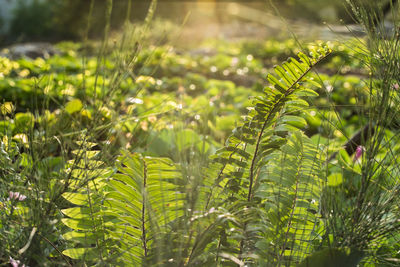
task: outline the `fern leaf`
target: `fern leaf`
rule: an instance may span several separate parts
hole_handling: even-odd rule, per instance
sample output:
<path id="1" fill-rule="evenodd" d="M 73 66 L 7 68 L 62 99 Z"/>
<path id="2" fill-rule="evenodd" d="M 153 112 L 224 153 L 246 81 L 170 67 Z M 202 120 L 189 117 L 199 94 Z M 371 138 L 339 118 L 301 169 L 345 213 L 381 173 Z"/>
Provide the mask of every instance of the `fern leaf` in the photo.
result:
<path id="1" fill-rule="evenodd" d="M 315 95 L 314 91 L 304 88 L 301 84 L 307 81 L 307 75 L 313 67 L 330 54 L 330 49 L 322 49 L 318 53 L 314 52 L 313 57 L 308 57 L 302 53 L 299 54 L 300 62 L 295 59 L 291 58 L 283 64 L 283 68 L 279 66 L 275 67 L 275 74 L 269 74 L 267 78 L 271 85 L 265 88 L 264 95 L 255 99 L 253 104 L 254 108 L 249 113 L 242 125 L 238 127 L 234 130 L 225 147 L 219 151 L 218 156 L 213 161 L 220 164 L 220 171 L 215 182 L 215 186 L 222 182 L 222 179 L 237 179 L 230 172 L 242 172 L 247 168 L 247 173 L 242 181 L 235 181 L 244 191 L 247 191 L 247 201 L 251 201 L 253 194 L 253 190 L 259 170 L 259 162 L 275 149 L 280 149 L 276 145 L 276 140 L 297 128 L 301 129 L 305 127 L 306 123 L 302 117 L 295 114 L 291 105 L 299 107 L 303 107 L 308 106 L 307 102 L 298 97 L 305 96 Z M 227 164 L 233 166 L 233 169 L 227 168 Z M 283 145 L 284 141 L 278 144 Z M 269 147 L 273 149 L 266 149 Z M 228 169 L 232 170 L 227 172 Z"/>
<path id="2" fill-rule="evenodd" d="M 263 225 L 274 225 L 274 227 L 263 227 L 263 238 L 258 245 L 262 247 L 260 243 L 267 242 L 276 245 L 273 250 L 278 252 L 272 260 L 281 263 L 296 262 L 298 263 L 307 256 L 310 252 L 313 235 L 319 221 L 318 215 L 319 207 L 319 201 L 322 186 L 321 173 L 322 162 L 318 155 L 317 150 L 308 138 L 300 132 L 294 132 L 290 137 L 287 143 L 282 147 L 281 152 L 277 152 L 272 155 L 271 163 L 262 168 L 260 176 L 260 182 L 255 194 L 256 198 L 260 199 L 265 207 L 265 212 L 263 216 Z"/>
<path id="3" fill-rule="evenodd" d="M 81 160 L 72 163 L 73 167 L 69 175 L 71 181 L 69 185 L 70 191 L 63 194 L 63 197 L 71 203 L 77 206 L 61 210 L 66 217 L 61 221 L 72 230 L 62 235 L 66 240 L 71 241 L 72 247 L 63 251 L 63 254 L 74 259 L 78 259 L 90 262 L 106 261 L 108 257 L 109 253 L 106 248 L 105 241 L 107 233 L 106 228 L 114 217 L 106 215 L 104 207 L 102 205 L 102 192 L 106 185 L 106 181 L 113 171 L 100 167 L 104 164 L 100 161 L 96 160 L 99 151 L 91 151 L 76 151 L 73 153 L 82 153 L 76 156 Z"/>
<path id="4" fill-rule="evenodd" d="M 114 175 L 110 183 L 112 190 L 108 193 L 104 204 L 108 207 L 110 211 L 119 215 L 117 220 L 114 226 L 117 230 L 113 232 L 113 238 L 119 241 L 121 250 L 118 259 L 126 263 L 137 264 L 143 264 L 147 261 L 151 260 L 152 255 L 150 253 L 156 244 L 159 237 L 157 235 L 166 231 L 166 226 L 183 214 L 182 209 L 184 194 L 179 193 L 178 184 L 181 174 L 174 164 L 168 159 L 144 157 L 138 154 L 125 154 L 118 159 L 118 169 L 119 173 Z"/>
<path id="5" fill-rule="evenodd" d="M 300 113 L 309 104 L 301 97 L 318 95 L 313 91 L 304 87 L 308 79 L 307 74 L 322 60 L 330 54 L 330 49 L 319 49 L 309 57 L 304 54 L 299 54 L 299 60 L 290 58 L 281 66 L 274 67 L 275 73 L 266 76 L 270 84 L 264 90 L 264 94 L 254 99 L 253 105 L 241 125 L 235 129 L 225 145 L 213 158 L 213 164 L 209 167 L 205 185 L 210 188 L 204 210 L 222 206 L 234 215 L 240 226 L 236 235 L 232 235 L 224 226 L 212 242 L 218 245 L 220 251 L 249 263 L 254 262 L 253 256 L 255 251 L 264 257 L 278 261 L 289 259 L 298 262 L 308 252 L 307 247 L 309 243 L 301 241 L 310 237 L 315 223 L 315 215 L 318 209 L 319 188 L 309 188 L 304 181 L 314 179 L 318 169 L 313 164 L 319 165 L 310 160 L 315 154 L 315 150 L 305 136 L 297 132 L 307 125 Z M 255 247 L 265 246 L 270 247 L 270 252 L 275 256 L 265 255 Z M 301 255 L 291 255 L 290 248 L 300 248 Z M 275 165 L 277 159 L 282 160 L 283 154 L 289 160 L 280 162 L 282 167 Z M 270 174 L 268 179 L 265 175 L 267 169 Z M 226 246 L 222 244 L 221 238 L 225 240 Z M 269 211 L 265 213 L 261 212 L 264 208 Z M 266 242 L 256 242 L 262 238 Z M 268 242 L 275 244 L 272 248 Z M 301 160 L 295 157 L 302 155 Z M 234 251 L 229 249 L 236 246 Z"/>

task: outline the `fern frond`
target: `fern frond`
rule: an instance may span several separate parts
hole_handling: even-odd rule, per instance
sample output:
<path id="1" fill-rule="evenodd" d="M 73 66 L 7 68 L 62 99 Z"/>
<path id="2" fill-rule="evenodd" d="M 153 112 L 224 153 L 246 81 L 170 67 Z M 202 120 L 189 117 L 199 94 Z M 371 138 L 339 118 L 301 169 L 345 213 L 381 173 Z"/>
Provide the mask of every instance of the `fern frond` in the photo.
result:
<path id="1" fill-rule="evenodd" d="M 217 152 L 217 155 L 214 160 L 220 166 L 219 171 L 215 180 L 214 186 L 225 186 L 227 192 L 237 191 L 238 189 L 246 191 L 247 201 L 251 202 L 253 195 L 253 191 L 257 176 L 261 165 L 265 163 L 266 156 L 276 150 L 286 142 L 286 133 L 297 128 L 303 129 L 306 124 L 305 120 L 298 114 L 300 110 L 308 106 L 307 102 L 301 99 L 300 96 L 313 96 L 318 95 L 313 91 L 304 87 L 303 84 L 308 81 L 307 75 L 316 65 L 330 54 L 330 50 L 326 48 L 321 48 L 313 52 L 313 55 L 309 57 L 302 53 L 298 54 L 300 61 L 290 58 L 280 66 L 275 67 L 275 74 L 268 74 L 267 79 L 271 85 L 265 88 L 264 95 L 256 98 L 253 103 L 253 107 L 245 119 L 243 124 L 235 129 L 229 138 L 225 147 Z"/>
<path id="2" fill-rule="evenodd" d="M 103 198 L 102 193 L 107 184 L 107 179 L 112 175 L 112 170 L 101 167 L 104 163 L 95 159 L 100 151 L 89 151 L 87 146 L 83 151 L 75 151 L 77 160 L 69 163 L 74 166 L 70 171 L 69 185 L 70 191 L 63 194 L 63 197 L 76 207 L 62 209 L 63 214 L 68 217 L 62 219 L 62 222 L 72 230 L 64 234 L 64 239 L 71 242 L 71 246 L 62 252 L 71 258 L 83 260 L 89 262 L 105 262 L 109 255 L 106 244 L 107 227 L 110 223 L 113 217 L 106 214 L 106 209 L 102 206 Z"/>
<path id="3" fill-rule="evenodd" d="M 270 260 L 284 265 L 288 263 L 298 263 L 306 256 L 310 253 L 312 248 L 311 243 L 316 236 L 315 232 L 318 226 L 319 220 L 319 205 L 322 187 L 322 161 L 316 148 L 307 137 L 300 132 L 294 132 L 290 137 L 287 143 L 282 147 L 280 152 L 273 153 L 270 158 L 270 164 L 263 167 L 260 173 L 259 184 L 255 191 L 255 197 L 261 201 L 261 205 L 264 207 L 261 220 L 262 238 L 257 245 L 261 248 L 268 244 L 272 244 L 267 251 L 274 251 L 275 255 L 265 255 Z"/>
<path id="4" fill-rule="evenodd" d="M 104 204 L 110 211 L 118 216 L 118 220 L 114 221 L 114 230 L 110 233 L 115 240 L 117 240 L 120 248 L 118 259 L 121 263 L 140 265 L 150 261 L 157 256 L 150 253 L 152 249 L 158 252 L 157 243 L 161 235 L 167 231 L 168 225 L 179 217 L 183 215 L 183 204 L 184 194 L 180 193 L 178 189 L 178 180 L 181 179 L 181 173 L 171 160 L 163 158 L 157 158 L 143 157 L 138 154 L 125 154 L 118 159 L 118 173 L 114 175 L 109 184 L 112 188 L 106 197 Z"/>
<path id="5" fill-rule="evenodd" d="M 153 260 L 157 253 L 150 254 L 151 249 L 157 251 L 157 239 L 167 231 L 168 224 L 183 214 L 183 204 L 184 194 L 179 193 L 178 180 L 182 178 L 179 169 L 168 159 L 144 157 L 138 154 L 125 154 L 119 157 L 117 162 L 118 172 L 114 174 L 109 170 L 99 168 L 101 162 L 95 161 L 95 151 L 88 151 L 87 156 L 75 165 L 81 166 L 73 171 L 71 176 L 76 177 L 70 186 L 72 190 L 62 196 L 76 207 L 61 210 L 68 218 L 63 218 L 63 223 L 73 230 L 64 235 L 64 239 L 73 241 L 70 247 L 62 252 L 73 259 L 79 259 L 89 263 L 100 262 L 116 262 L 121 265 L 140 265 Z"/>
<path id="6" fill-rule="evenodd" d="M 264 94 L 254 99 L 252 106 L 242 125 L 236 128 L 228 139 L 225 147 L 219 150 L 213 158 L 213 163 L 207 170 L 207 178 L 204 183 L 210 188 L 204 210 L 214 207 L 224 206 L 235 218 L 238 224 L 234 227 L 236 234 L 232 234 L 228 229 L 223 226 L 220 235 L 215 235 L 214 244 L 219 244 L 219 251 L 249 263 L 259 261 L 254 259 L 254 255 L 265 256 L 255 247 L 261 245 L 256 241 L 265 240 L 267 233 L 277 231 L 274 236 L 278 239 L 269 239 L 265 242 L 276 242 L 272 252 L 275 256 L 268 255 L 269 259 L 280 260 L 288 258 L 293 259 L 303 258 L 307 250 L 308 243 L 300 240 L 309 240 L 311 231 L 315 225 L 315 216 L 310 216 L 318 212 L 319 191 L 308 185 L 306 180 L 315 179 L 316 170 L 310 158 L 315 157 L 315 149 L 310 147 L 310 142 L 297 131 L 304 129 L 306 122 L 300 114 L 309 105 L 302 97 L 316 96 L 318 94 L 304 86 L 309 79 L 307 75 L 316 65 L 330 54 L 330 50 L 325 48 L 319 48 L 309 57 L 302 53 L 298 54 L 299 60 L 291 58 L 281 65 L 274 68 L 275 73 L 268 75 L 267 79 L 271 85 L 264 89 Z M 281 193 L 281 198 L 269 191 L 270 195 L 262 193 L 266 187 L 273 187 Z M 265 172 L 272 169 L 276 172 L 281 169 L 282 173 L 276 173 L 266 184 Z M 300 247 L 300 255 L 286 255 L 292 250 L 282 249 L 281 245 L 288 248 Z M 282 166 L 276 166 L 277 155 L 287 155 L 291 160 L 284 162 L 279 162 Z M 272 205 L 266 214 L 263 208 Z M 295 157 L 302 154 L 300 159 Z M 232 247 L 238 248 L 232 251 Z"/>

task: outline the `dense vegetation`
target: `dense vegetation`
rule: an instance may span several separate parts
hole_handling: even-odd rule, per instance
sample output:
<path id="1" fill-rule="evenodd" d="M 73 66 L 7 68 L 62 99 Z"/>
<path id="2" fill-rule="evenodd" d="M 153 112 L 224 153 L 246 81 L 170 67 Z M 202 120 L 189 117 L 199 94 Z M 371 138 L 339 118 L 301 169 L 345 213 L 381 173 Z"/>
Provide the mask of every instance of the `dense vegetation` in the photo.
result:
<path id="1" fill-rule="evenodd" d="M 234 42 L 211 40 L 192 50 L 157 44 L 150 32 L 151 11 L 144 25 L 134 27 L 126 22 L 124 33 L 113 41 L 106 27 L 104 43 L 58 43 L 59 53 L 48 58 L 0 58 L 0 238 L 0 261 L 1 265 L 58 266 L 355 266 L 396 266 L 399 262 L 399 202 L 398 159 L 399 47 L 396 27 L 392 38 L 383 39 L 375 28 L 368 27 L 371 13 L 362 8 L 355 11 L 368 32 L 367 40 L 353 39 L 341 42 L 314 42 L 302 45 L 292 40 L 244 41 Z"/>

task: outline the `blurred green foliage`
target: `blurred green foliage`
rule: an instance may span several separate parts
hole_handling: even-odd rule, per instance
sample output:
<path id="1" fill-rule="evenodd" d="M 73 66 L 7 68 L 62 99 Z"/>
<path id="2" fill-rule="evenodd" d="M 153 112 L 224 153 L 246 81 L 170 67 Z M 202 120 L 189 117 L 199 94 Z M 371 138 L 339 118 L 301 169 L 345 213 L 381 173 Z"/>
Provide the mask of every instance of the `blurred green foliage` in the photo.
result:
<path id="1" fill-rule="evenodd" d="M 106 21 L 104 19 L 106 12 L 107 4 L 105 0 L 100 0 L 96 1 L 92 11 L 90 10 L 92 1 L 68 0 L 39 0 L 27 1 L 19 0 L 15 9 L 11 11 L 13 15 L 9 32 L 6 36 L 5 42 L 21 41 L 44 40 L 48 41 L 75 40 L 82 38 L 85 33 L 88 23 L 90 11 L 91 12 L 90 21 L 91 26 L 88 33 L 90 37 L 101 38 L 104 31 Z M 123 24 L 126 17 L 126 9 L 128 1 L 132 2 L 133 8 L 130 13 L 130 19 L 135 22 L 144 20 L 151 1 L 132 0 L 121 0 L 119 1 L 113 1 L 112 11 L 110 19 L 110 24 L 113 29 L 117 29 Z M 166 16 L 172 18 L 179 18 L 180 23 L 188 11 L 182 4 L 170 2 L 166 3 L 160 2 L 157 14 Z"/>
<path id="2" fill-rule="evenodd" d="M 7 35 L 7 42 L 18 40 L 43 40 L 56 41 L 70 39 L 78 39 L 84 35 L 89 18 L 91 1 L 67 0 L 34 0 L 32 1 L 19 1 L 15 9 L 10 31 Z M 327 21 L 331 23 L 337 23 L 341 18 L 347 23 L 353 23 L 351 11 L 346 9 L 343 1 L 339 0 L 309 0 L 305 1 L 293 0 L 271 1 L 285 17 L 306 19 L 315 22 Z M 133 9 L 130 13 L 130 21 L 143 21 L 151 1 L 130 0 L 114 1 L 109 25 L 116 30 L 124 23 L 128 1 L 132 2 Z M 186 15 L 198 8 L 196 2 L 189 2 L 159 1 L 156 13 L 158 18 L 166 18 L 179 24 L 183 22 Z M 89 36 L 96 37 L 101 37 L 105 24 L 106 0 L 97 0 L 93 6 Z M 203 19 L 217 22 L 229 22 L 238 18 L 226 12 L 228 2 L 217 2 L 209 7 L 209 16 Z M 259 10 L 269 11 L 271 7 L 263 1 L 232 1 Z"/>

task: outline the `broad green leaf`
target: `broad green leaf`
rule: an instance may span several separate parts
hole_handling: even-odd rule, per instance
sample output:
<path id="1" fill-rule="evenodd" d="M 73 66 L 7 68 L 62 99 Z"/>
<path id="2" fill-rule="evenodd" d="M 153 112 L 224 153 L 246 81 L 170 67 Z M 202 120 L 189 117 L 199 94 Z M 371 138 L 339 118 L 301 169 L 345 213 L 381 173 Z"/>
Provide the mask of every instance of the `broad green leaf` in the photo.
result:
<path id="1" fill-rule="evenodd" d="M 88 218 L 83 220 L 79 220 L 67 218 L 63 218 L 62 221 L 65 225 L 73 229 L 78 230 L 92 230 L 94 226 L 93 223 L 93 221 L 87 216 Z"/>
<path id="2" fill-rule="evenodd" d="M 327 185 L 330 186 L 337 186 L 341 184 L 342 184 L 343 180 L 343 177 L 341 173 L 334 173 L 330 175 L 329 175 L 327 179 Z"/>
<path id="3" fill-rule="evenodd" d="M 63 251 L 63 254 L 73 259 L 82 260 L 86 260 L 88 261 L 98 259 L 100 254 L 98 252 L 96 248 L 71 248 Z"/>
<path id="4" fill-rule="evenodd" d="M 33 128 L 35 122 L 35 118 L 33 114 L 28 112 L 26 113 L 17 113 L 15 116 L 15 131 L 18 133 L 25 133 L 29 131 L 29 130 Z"/>
<path id="5" fill-rule="evenodd" d="M 72 100 L 66 104 L 65 109 L 69 114 L 72 114 L 79 111 L 83 108 L 83 106 L 82 102 L 78 99 L 73 99 L 75 100 Z"/>
<path id="6" fill-rule="evenodd" d="M 88 200 L 87 195 L 87 194 L 78 193 L 64 192 L 62 196 L 67 200 L 73 204 L 78 205 L 86 205 Z"/>
<path id="7" fill-rule="evenodd" d="M 307 124 L 306 120 L 303 118 L 298 116 L 286 115 L 277 121 L 279 121 L 279 123 L 285 123 L 289 124 L 298 128 L 304 128 Z"/>

